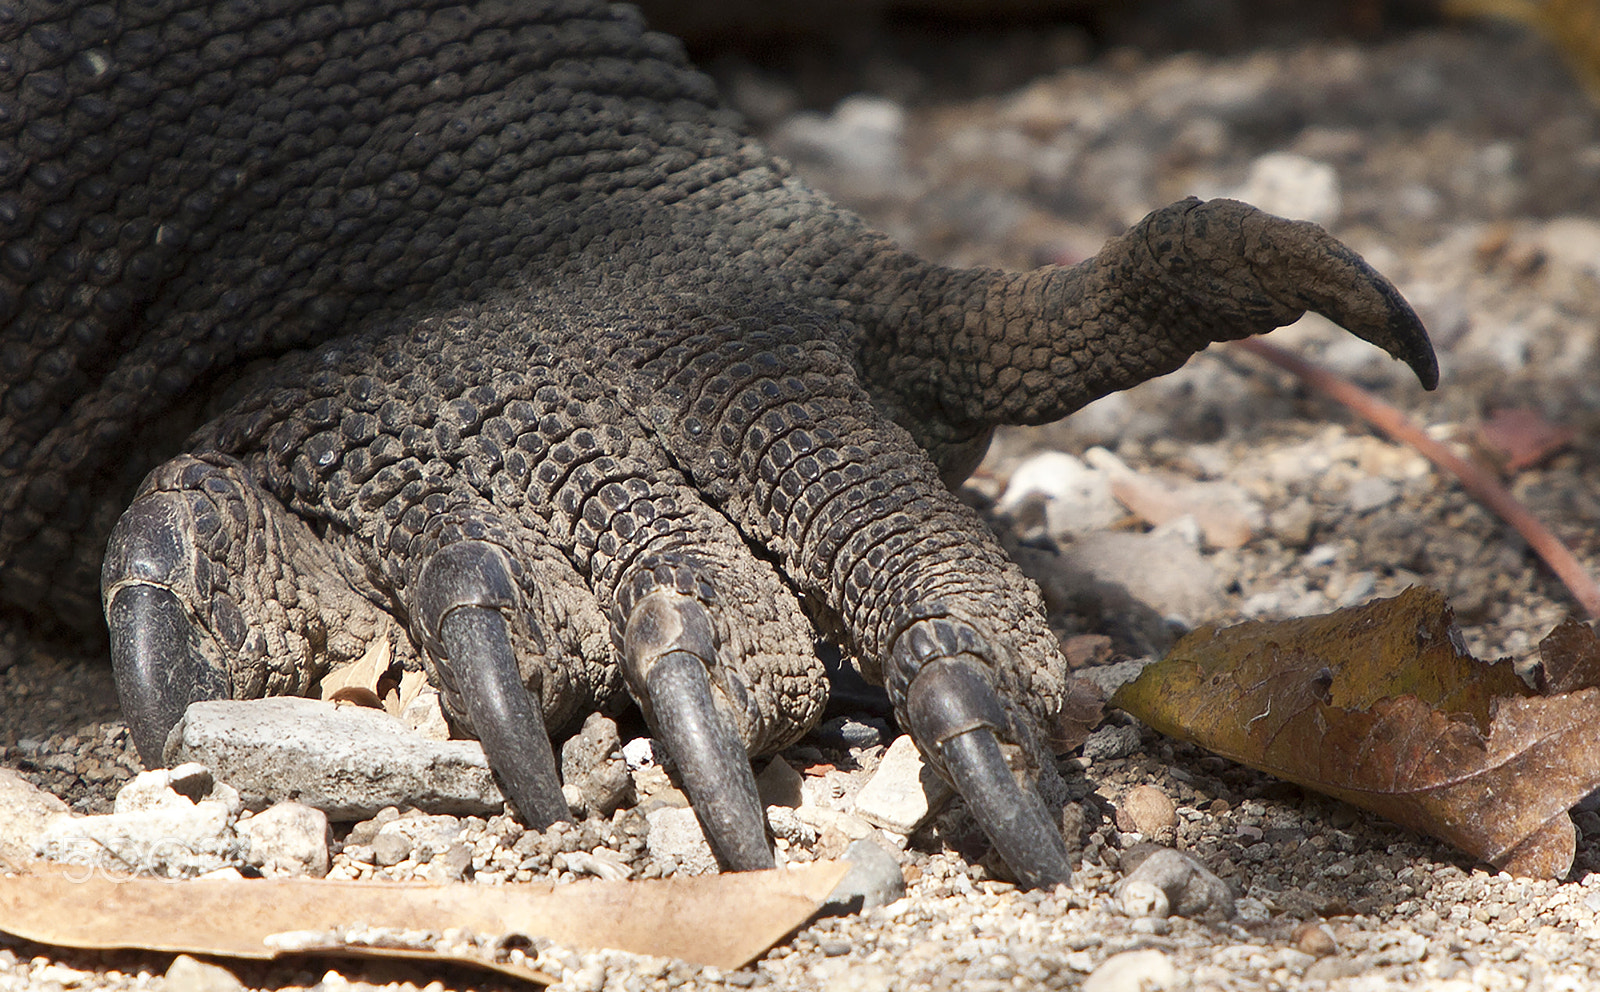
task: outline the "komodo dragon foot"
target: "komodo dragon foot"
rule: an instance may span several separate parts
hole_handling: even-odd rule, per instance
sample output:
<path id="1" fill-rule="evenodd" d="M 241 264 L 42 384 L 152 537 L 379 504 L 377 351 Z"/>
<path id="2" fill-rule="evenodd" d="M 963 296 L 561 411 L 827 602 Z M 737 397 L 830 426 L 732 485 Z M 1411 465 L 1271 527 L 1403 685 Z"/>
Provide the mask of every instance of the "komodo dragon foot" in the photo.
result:
<path id="1" fill-rule="evenodd" d="M 147 763 L 160 764 L 168 734 L 192 700 L 304 692 L 379 639 L 438 682 L 455 723 L 477 735 L 519 813 L 536 827 L 567 817 L 550 740 L 589 711 L 635 702 L 673 756 L 719 858 L 733 870 L 773 864 L 748 758 L 786 746 L 815 724 L 827 694 L 813 631 L 836 638 L 867 678 L 886 685 L 899 720 L 934 768 L 955 785 L 1019 881 L 1044 886 L 1070 877 L 1063 839 L 1031 786 L 1044 752 L 1038 727 L 1059 708 L 1065 669 L 1036 591 L 947 487 L 975 466 L 996 424 L 1051 421 L 1106 393 L 1172 370 L 1207 343 L 1261 333 L 1315 309 L 1409 363 L 1429 388 L 1438 376 L 1424 329 L 1393 287 L 1326 232 L 1227 201 L 1184 201 L 1158 210 L 1082 265 L 1021 274 L 940 268 L 905 252 L 802 184 L 740 129 L 670 39 L 646 32 L 628 10 L 581 3 L 403 0 L 143 0 L 121 9 L 73 0 L 21 0 L 0 27 L 8 88 L 0 99 L 0 602 L 41 616 L 82 617 L 86 572 L 104 546 L 102 592 L 117 680 L 134 739 Z M 129 504 L 121 481 L 151 468 Z"/>

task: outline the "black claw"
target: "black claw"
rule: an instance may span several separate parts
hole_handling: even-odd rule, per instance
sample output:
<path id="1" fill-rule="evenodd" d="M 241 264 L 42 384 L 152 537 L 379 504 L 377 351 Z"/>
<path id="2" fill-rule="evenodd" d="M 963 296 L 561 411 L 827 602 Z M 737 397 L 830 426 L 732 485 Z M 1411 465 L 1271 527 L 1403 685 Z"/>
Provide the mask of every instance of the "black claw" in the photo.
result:
<path id="1" fill-rule="evenodd" d="M 658 736 L 676 762 L 681 778 L 713 849 L 724 867 L 735 872 L 774 868 L 775 860 L 766 838 L 765 819 L 748 756 L 729 718 L 716 706 L 705 659 L 715 659 L 713 639 L 703 609 L 691 598 L 663 594 L 646 597 L 634 610 L 628 623 L 625 651 L 629 677 Z"/>
<path id="2" fill-rule="evenodd" d="M 524 684 L 501 610 L 515 610 L 520 599 L 502 548 L 486 542 L 468 539 L 442 547 L 429 558 L 416 579 L 415 612 L 430 652 L 438 662 L 442 679 L 452 685 L 496 775 L 526 822 L 537 830 L 571 818 L 561 790 L 556 761 L 540 707 Z"/>
<path id="3" fill-rule="evenodd" d="M 958 792 L 1018 881 L 1029 888 L 1070 882 L 1071 873 L 1064 838 L 1051 822 L 1037 796 L 1019 785 L 1001 751 L 997 731 L 1006 725 L 1005 714 L 993 690 L 972 662 L 944 657 L 925 664 L 912 681 L 905 700 L 907 728 L 924 752 L 936 755 Z"/>
<path id="4" fill-rule="evenodd" d="M 459 690 L 475 733 L 482 743 L 491 766 L 526 823 L 541 831 L 555 822 L 571 819 L 562 793 L 551 743 L 539 708 L 523 684 L 503 616 L 494 607 L 460 606 L 446 613 L 438 626 L 445 653 L 440 660 Z"/>
<path id="5" fill-rule="evenodd" d="M 146 767 L 162 767 L 166 740 L 193 701 L 228 698 L 229 690 L 226 674 L 201 658 L 195 648 L 193 626 L 176 596 L 166 588 L 139 583 L 122 586 L 111 595 L 106 607 L 113 666 L 120 700 L 134 742 Z"/>

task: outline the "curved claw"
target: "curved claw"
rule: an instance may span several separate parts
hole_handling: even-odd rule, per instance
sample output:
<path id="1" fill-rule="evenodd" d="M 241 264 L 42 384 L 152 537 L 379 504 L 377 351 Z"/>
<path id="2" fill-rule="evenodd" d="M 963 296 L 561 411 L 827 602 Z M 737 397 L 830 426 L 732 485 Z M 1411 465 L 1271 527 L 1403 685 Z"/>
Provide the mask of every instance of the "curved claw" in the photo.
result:
<path id="1" fill-rule="evenodd" d="M 440 662 L 455 682 L 466 705 L 469 718 L 492 767 L 525 820 L 536 829 L 543 830 L 555 822 L 571 819 L 562 793 L 551 743 L 540 710 L 523 684 L 503 616 L 496 609 L 480 606 L 459 606 L 446 614 L 438 626 L 445 653 Z"/>
<path id="2" fill-rule="evenodd" d="M 416 579 L 414 612 L 443 678 L 454 685 L 491 766 L 524 819 L 538 830 L 571 818 L 560 785 L 555 758 L 540 707 L 525 687 L 501 610 L 516 609 L 520 599 L 502 548 L 481 540 L 466 540 L 444 546 L 429 558 Z"/>
<path id="3" fill-rule="evenodd" d="M 674 759 L 696 813 L 720 862 L 731 871 L 748 871 L 774 868 L 775 860 L 766 838 L 765 818 L 748 756 L 729 718 L 716 705 L 705 659 L 716 659 L 711 629 L 702 607 L 690 598 L 668 594 L 651 594 L 637 604 L 628 621 L 624 653 L 629 678 L 653 729 Z"/>
<path id="4" fill-rule="evenodd" d="M 158 492 L 140 496 L 123 512 L 109 539 L 102 565 L 102 584 L 113 666 L 119 697 L 133 740 L 146 767 L 162 767 L 167 738 L 192 702 L 230 697 L 229 673 L 202 654 L 199 633 L 176 588 L 194 593 L 194 523 L 182 498 L 175 493 Z"/>
<path id="5" fill-rule="evenodd" d="M 1296 306 L 1322 314 L 1361 339 L 1379 347 L 1410 366 L 1425 389 L 1435 389 L 1439 379 L 1438 361 L 1421 320 L 1395 286 L 1355 252 L 1314 223 L 1283 219 L 1237 201 L 1215 200 L 1193 205 L 1187 224 L 1205 223 L 1212 216 L 1237 224 L 1246 246 L 1244 256 L 1254 277 L 1275 297 L 1293 301 Z"/>
<path id="6" fill-rule="evenodd" d="M 204 661 L 193 648 L 193 628 L 178 598 L 167 588 L 140 583 L 122 586 L 111 595 L 106 608 L 115 678 L 121 705 L 142 760 L 149 769 L 163 766 L 166 740 L 193 701 L 228 698 L 229 688 L 225 673 Z"/>
<path id="7" fill-rule="evenodd" d="M 1070 882 L 1071 872 L 1065 843 L 1035 795 L 1019 786 L 1001 751 L 997 730 L 1006 726 L 1005 714 L 992 688 L 972 661 L 946 657 L 930 661 L 919 670 L 907 691 L 905 709 L 907 728 L 923 751 L 936 755 L 958 792 L 1018 881 L 1029 888 Z"/>

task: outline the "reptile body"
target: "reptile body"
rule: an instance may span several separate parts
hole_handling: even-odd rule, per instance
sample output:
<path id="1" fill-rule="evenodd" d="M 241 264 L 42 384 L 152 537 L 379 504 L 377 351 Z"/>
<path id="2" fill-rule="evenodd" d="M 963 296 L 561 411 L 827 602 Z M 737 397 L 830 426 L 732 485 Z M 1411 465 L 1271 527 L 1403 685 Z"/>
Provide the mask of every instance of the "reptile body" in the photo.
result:
<path id="1" fill-rule="evenodd" d="M 827 692 L 813 631 L 836 638 L 868 679 L 886 684 L 898 718 L 936 769 L 954 782 L 1021 881 L 1042 884 L 1067 878 L 1065 849 L 1029 785 L 1042 759 L 1039 726 L 1058 708 L 1065 668 L 1035 590 L 948 488 L 975 467 L 996 424 L 1049 422 L 1106 393 L 1172 370 L 1208 343 L 1263 332 L 1316 309 L 1409 363 L 1429 387 L 1438 376 L 1424 331 L 1395 289 L 1326 232 L 1230 201 L 1183 201 L 1157 211 L 1080 266 L 1023 273 L 942 268 L 910 254 L 804 185 L 745 132 L 670 38 L 648 32 L 630 9 L 589 2 L 309 0 L 24 0 L 0 10 L 0 603 L 42 625 L 84 626 L 103 607 L 125 710 L 145 761 L 159 764 L 167 734 L 193 699 L 312 691 L 321 676 L 381 639 L 440 683 L 453 719 L 479 736 L 519 812 L 537 826 L 566 816 L 548 740 L 588 712 L 636 701 L 673 754 L 718 855 L 732 869 L 771 864 L 747 757 L 786 746 L 817 721 Z"/>

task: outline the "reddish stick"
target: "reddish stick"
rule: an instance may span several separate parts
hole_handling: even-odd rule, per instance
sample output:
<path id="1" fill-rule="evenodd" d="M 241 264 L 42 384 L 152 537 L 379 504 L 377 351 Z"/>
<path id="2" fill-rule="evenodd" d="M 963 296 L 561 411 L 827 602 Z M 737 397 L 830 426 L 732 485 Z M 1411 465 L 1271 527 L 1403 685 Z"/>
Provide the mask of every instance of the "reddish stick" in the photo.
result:
<path id="1" fill-rule="evenodd" d="M 1428 435 L 1400 411 L 1355 384 L 1264 341 L 1249 338 L 1234 344 L 1297 376 L 1314 389 L 1339 402 L 1397 442 L 1412 446 L 1438 467 L 1455 476 L 1466 490 L 1511 525 L 1562 581 L 1590 619 L 1600 618 L 1600 588 L 1571 551 L 1490 473 L 1468 459 L 1462 458 Z"/>

